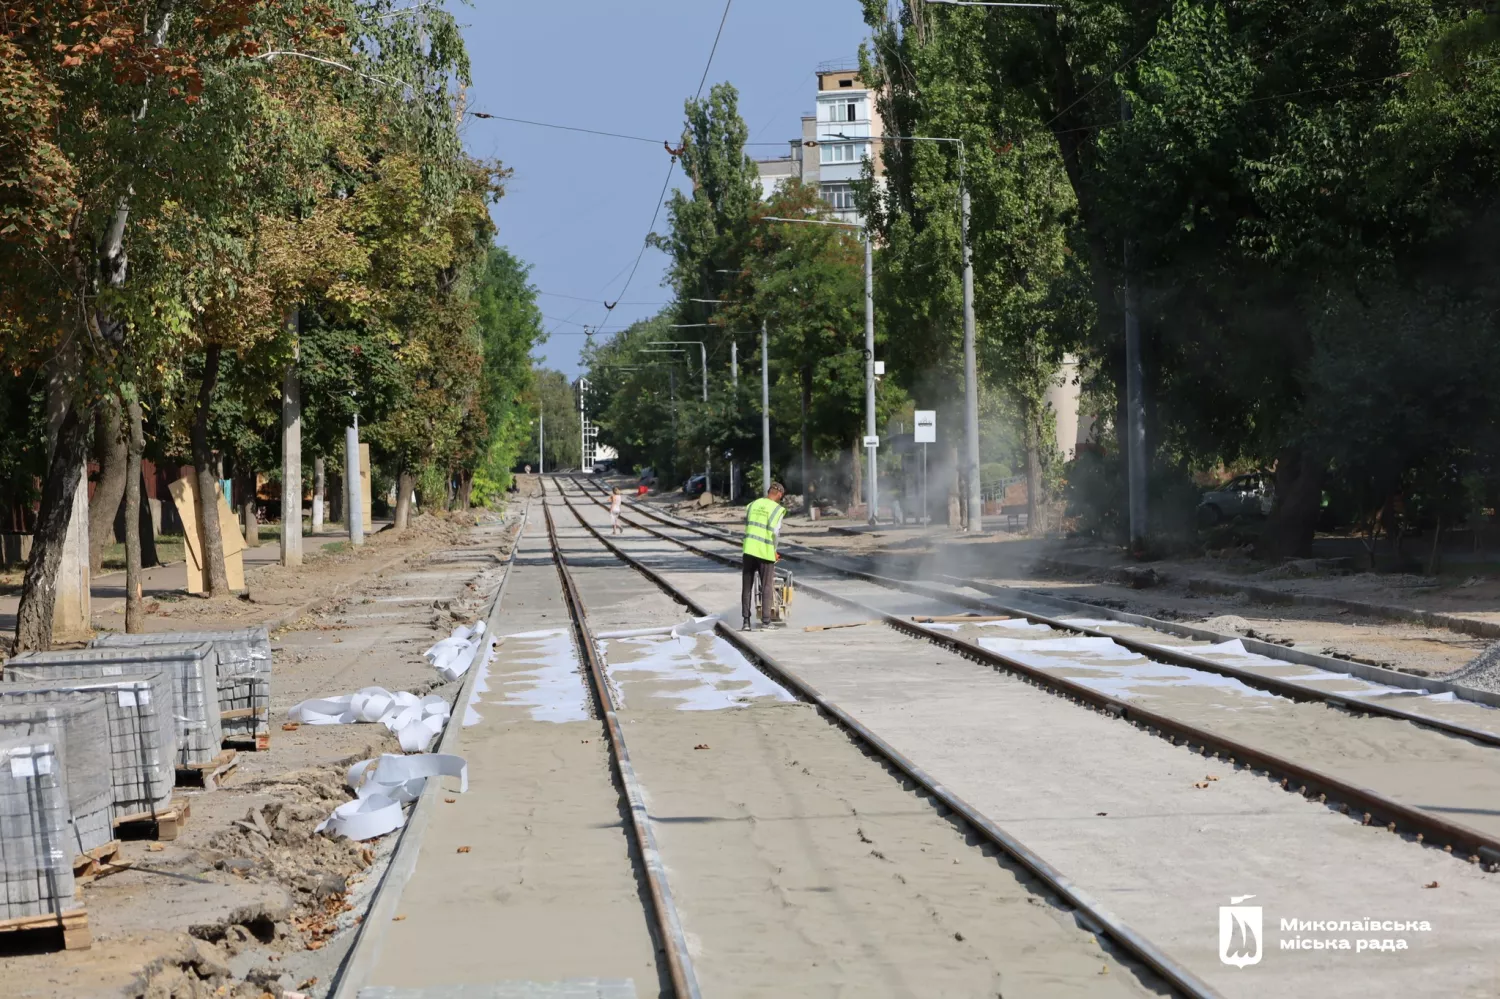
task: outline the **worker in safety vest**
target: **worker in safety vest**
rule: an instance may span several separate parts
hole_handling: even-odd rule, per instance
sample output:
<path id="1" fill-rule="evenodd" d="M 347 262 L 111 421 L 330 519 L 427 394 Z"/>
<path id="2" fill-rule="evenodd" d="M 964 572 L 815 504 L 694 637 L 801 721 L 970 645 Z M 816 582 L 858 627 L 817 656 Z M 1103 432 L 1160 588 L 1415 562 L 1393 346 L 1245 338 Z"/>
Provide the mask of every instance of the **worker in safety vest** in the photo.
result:
<path id="1" fill-rule="evenodd" d="M 777 544 L 785 510 L 779 503 L 785 492 L 782 484 L 772 481 L 765 497 L 754 500 L 747 509 L 742 568 L 742 631 L 751 629 L 753 590 L 758 573 L 764 597 L 762 603 L 762 624 L 768 627 L 771 623 L 772 602 L 770 596 L 774 586 L 774 567 L 778 559 Z"/>

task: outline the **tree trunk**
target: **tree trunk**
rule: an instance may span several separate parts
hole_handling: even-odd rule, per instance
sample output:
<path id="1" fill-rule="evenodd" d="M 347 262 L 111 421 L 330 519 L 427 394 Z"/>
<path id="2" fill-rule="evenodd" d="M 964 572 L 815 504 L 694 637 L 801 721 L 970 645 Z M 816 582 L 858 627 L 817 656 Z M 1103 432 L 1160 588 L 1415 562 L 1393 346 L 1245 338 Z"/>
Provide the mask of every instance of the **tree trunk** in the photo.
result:
<path id="1" fill-rule="evenodd" d="M 1275 477 L 1275 496 L 1272 510 L 1255 546 L 1255 557 L 1264 560 L 1309 556 L 1321 502 L 1323 481 L 1326 474 L 1326 462 L 1305 452 L 1299 447 L 1283 448 L 1278 456 Z"/>
<path id="2" fill-rule="evenodd" d="M 69 405 L 57 429 L 56 442 L 43 488 L 30 556 L 25 575 L 18 609 L 14 653 L 49 649 L 52 641 L 54 608 L 57 594 L 57 575 L 81 477 L 80 470 L 86 460 L 89 429 L 85 413 L 81 413 L 77 405 Z"/>
<path id="3" fill-rule="evenodd" d="M 962 490 L 960 486 L 958 449 L 954 446 L 948 449 L 949 465 L 951 473 L 948 479 L 948 527 L 958 530 L 962 529 L 964 525 L 963 509 L 965 504 Z"/>
<path id="4" fill-rule="evenodd" d="M 860 441 L 856 440 L 851 449 L 851 493 L 850 506 L 851 510 L 863 503 L 863 467 L 861 461 L 861 450 Z"/>
<path id="5" fill-rule="evenodd" d="M 311 533 L 315 535 L 322 533 L 324 521 L 326 490 L 326 478 L 325 459 L 321 457 L 316 457 L 313 464 L 314 476 L 311 522 Z"/>
<path id="6" fill-rule="evenodd" d="M 219 492 L 214 470 L 215 464 L 207 440 L 207 427 L 212 398 L 217 379 L 220 359 L 220 346 L 212 345 L 207 348 L 204 369 L 191 434 L 192 448 L 197 478 L 199 533 L 204 561 L 207 594 L 212 597 L 230 594 L 225 564 L 217 503 Z"/>
<path id="7" fill-rule="evenodd" d="M 247 548 L 260 545 L 257 511 L 257 473 L 251 470 L 239 477 L 240 503 L 243 525 L 244 540 Z"/>
<path id="8" fill-rule="evenodd" d="M 405 530 L 409 525 L 411 498 L 415 482 L 414 474 L 404 469 L 398 474 L 397 487 L 397 499 L 394 518 L 393 530 Z"/>
<path id="9" fill-rule="evenodd" d="M 125 631 L 132 634 L 144 632 L 145 626 L 142 592 L 142 457 L 144 445 L 140 402 L 132 400 L 126 406 L 127 454 L 125 481 L 125 541 L 126 565 Z M 148 514 L 144 521 L 148 530 L 150 523 Z"/>
<path id="10" fill-rule="evenodd" d="M 1037 529 L 1038 492 L 1040 477 L 1039 457 L 1038 452 L 1040 436 L 1037 410 L 1034 403 L 1027 403 L 1024 409 L 1026 422 L 1024 430 L 1027 498 L 1026 505 L 1028 534 L 1035 534 Z M 1004 489 L 999 496 L 1002 508 L 1004 503 Z"/>
<path id="11" fill-rule="evenodd" d="M 473 472 L 461 471 L 459 478 L 458 510 L 465 511 L 470 509 L 473 479 Z"/>
<path id="12" fill-rule="evenodd" d="M 328 520 L 337 523 L 343 520 L 343 508 L 346 491 L 343 487 L 341 475 L 336 471 L 327 476 L 327 514 Z"/>
<path id="13" fill-rule="evenodd" d="M 96 413 L 95 448 L 100 468 L 95 490 L 89 506 L 89 553 L 91 574 L 97 574 L 101 570 L 104 550 L 113 539 L 113 529 L 126 486 L 127 473 L 126 468 L 127 448 L 120 424 L 120 407 L 118 399 L 107 396 L 100 404 Z"/>

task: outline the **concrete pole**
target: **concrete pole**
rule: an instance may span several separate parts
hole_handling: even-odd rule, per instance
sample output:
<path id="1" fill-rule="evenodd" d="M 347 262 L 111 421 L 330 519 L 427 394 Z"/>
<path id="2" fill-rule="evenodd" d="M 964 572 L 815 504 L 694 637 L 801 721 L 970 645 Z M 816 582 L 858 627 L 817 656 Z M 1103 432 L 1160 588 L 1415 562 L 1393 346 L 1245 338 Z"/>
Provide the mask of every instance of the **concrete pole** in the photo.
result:
<path id="1" fill-rule="evenodd" d="M 1128 243 L 1125 248 L 1125 308 L 1128 500 L 1131 551 L 1139 551 L 1144 547 L 1147 531 L 1148 506 L 1147 493 L 1147 462 L 1144 419 L 1144 373 L 1141 352 L 1137 289 L 1131 275 L 1131 249 Z"/>
<path id="2" fill-rule="evenodd" d="M 708 401 L 708 384 L 706 354 L 706 345 L 700 342 L 702 374 L 702 400 L 706 405 Z M 705 445 L 705 492 L 712 494 L 712 480 L 711 476 L 712 458 L 712 445 Z"/>
<path id="3" fill-rule="evenodd" d="M 729 483 L 727 491 L 731 504 L 737 499 L 738 474 L 737 462 L 731 458 L 729 469 Z M 734 399 L 737 399 L 738 375 L 737 341 L 731 341 L 731 362 L 732 384 L 735 391 Z"/>
<path id="4" fill-rule="evenodd" d="M 763 444 L 762 448 L 763 468 L 762 494 L 769 491 L 771 479 L 771 460 L 769 400 L 768 355 L 768 337 L 767 322 L 763 320 L 761 333 L 762 361 L 762 422 Z"/>
<path id="5" fill-rule="evenodd" d="M 539 406 L 539 441 L 538 472 L 539 476 L 545 473 L 545 417 L 544 406 Z"/>
<path id="6" fill-rule="evenodd" d="M 294 359 L 285 371 L 282 406 L 282 443 L 283 449 L 281 498 L 282 512 L 282 525 L 280 543 L 280 561 L 283 566 L 300 566 L 303 559 L 303 545 L 301 511 L 302 495 L 302 467 L 300 383 L 295 350 Z M 289 317 L 289 325 L 295 329 L 297 318 L 294 310 Z"/>
<path id="7" fill-rule="evenodd" d="M 963 464 L 967 480 L 968 530 L 973 533 L 983 532 L 980 473 L 978 404 L 977 391 L 977 369 L 972 257 L 969 237 L 970 221 L 970 196 L 966 186 L 962 191 L 961 232 L 963 267 L 962 285 L 964 334 L 963 339 L 965 385 L 965 450 Z"/>
<path id="8" fill-rule="evenodd" d="M 345 467 L 346 519 L 348 524 L 351 544 L 358 546 L 364 544 L 364 535 L 358 418 L 356 414 L 352 425 L 346 429 L 346 456 Z"/>
<path id="9" fill-rule="evenodd" d="M 873 241 L 868 230 L 864 238 L 865 286 L 865 343 L 866 365 L 866 436 L 873 439 L 877 434 L 875 396 L 875 337 L 873 291 Z M 878 523 L 878 495 L 877 446 L 871 445 L 866 447 L 869 506 L 868 524 L 874 525 Z"/>
<path id="10" fill-rule="evenodd" d="M 311 517 L 311 533 L 315 535 L 322 533 L 325 513 L 326 473 L 325 459 L 317 456 L 314 460 L 314 484 Z"/>

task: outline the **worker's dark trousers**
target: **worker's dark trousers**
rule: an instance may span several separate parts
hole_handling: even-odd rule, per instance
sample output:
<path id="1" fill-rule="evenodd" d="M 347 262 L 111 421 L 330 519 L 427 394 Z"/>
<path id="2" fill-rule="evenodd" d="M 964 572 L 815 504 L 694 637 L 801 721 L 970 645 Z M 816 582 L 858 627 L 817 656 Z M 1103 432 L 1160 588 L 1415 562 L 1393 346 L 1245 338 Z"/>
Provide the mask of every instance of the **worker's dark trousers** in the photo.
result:
<path id="1" fill-rule="evenodd" d="M 768 561 L 749 554 L 743 554 L 742 571 L 742 620 L 748 621 L 752 618 L 753 596 L 756 574 L 760 575 L 761 585 L 764 596 L 762 603 L 762 623 L 770 624 L 773 603 L 772 592 L 774 585 L 774 561 Z"/>

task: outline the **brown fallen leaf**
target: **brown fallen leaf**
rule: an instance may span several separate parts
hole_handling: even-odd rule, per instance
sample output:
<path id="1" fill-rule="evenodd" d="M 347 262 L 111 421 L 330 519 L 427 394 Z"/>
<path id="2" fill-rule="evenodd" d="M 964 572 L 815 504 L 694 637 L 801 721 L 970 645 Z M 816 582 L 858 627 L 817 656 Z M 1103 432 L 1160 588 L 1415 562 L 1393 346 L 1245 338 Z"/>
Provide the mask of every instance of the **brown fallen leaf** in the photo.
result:
<path id="1" fill-rule="evenodd" d="M 457 798 L 448 797 L 444 799 L 444 803 L 455 803 Z"/>
<path id="2" fill-rule="evenodd" d="M 1434 889 L 1439 887 L 1439 881 L 1433 881 L 1422 886 L 1426 889 Z"/>
<path id="3" fill-rule="evenodd" d="M 1107 816 L 1108 813 L 1106 812 L 1101 811 L 1096 813 L 1096 816 L 1102 817 Z"/>
<path id="4" fill-rule="evenodd" d="M 710 748 L 708 744 L 698 744 L 693 747 L 696 750 L 707 750 Z"/>
<path id="5" fill-rule="evenodd" d="M 1200 789 L 1206 788 L 1209 786 L 1208 782 L 1205 781 L 1201 782 L 1194 782 L 1193 787 Z"/>
<path id="6" fill-rule="evenodd" d="M 161 843 L 151 843 L 147 845 L 148 852 L 162 852 L 166 849 Z"/>
<path id="7" fill-rule="evenodd" d="M 391 921 L 403 921 L 408 917 L 404 914 L 400 914 L 393 917 Z"/>
<path id="8" fill-rule="evenodd" d="M 290 732 L 298 730 L 300 726 L 300 723 L 290 722 L 282 724 L 282 730 Z"/>
<path id="9" fill-rule="evenodd" d="M 471 846 L 459 846 L 456 852 L 460 854 L 466 854 L 471 852 Z"/>
<path id="10" fill-rule="evenodd" d="M 1206 775 L 1205 780 L 1210 781 L 1218 781 L 1219 777 L 1215 775 Z"/>
<path id="11" fill-rule="evenodd" d="M 321 949 L 325 945 L 324 941 L 319 940 L 315 940 L 308 943 L 305 949 L 312 951 Z"/>

